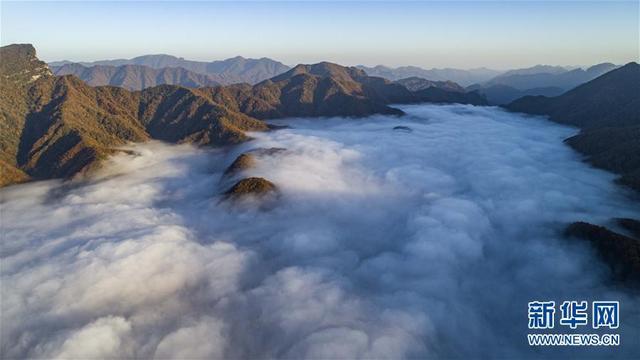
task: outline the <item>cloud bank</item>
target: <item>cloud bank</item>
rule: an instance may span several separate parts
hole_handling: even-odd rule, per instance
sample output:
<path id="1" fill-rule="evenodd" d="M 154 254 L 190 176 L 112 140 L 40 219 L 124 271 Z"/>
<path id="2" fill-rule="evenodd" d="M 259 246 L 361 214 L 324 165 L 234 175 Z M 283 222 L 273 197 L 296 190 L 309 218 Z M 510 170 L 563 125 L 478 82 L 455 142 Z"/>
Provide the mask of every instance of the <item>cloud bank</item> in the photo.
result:
<path id="1" fill-rule="evenodd" d="M 409 115 L 403 118 L 373 117 L 363 120 L 334 119 L 282 121 L 293 128 L 255 135 L 256 139 L 229 152 L 153 143 L 131 147 L 132 152 L 116 155 L 96 178 L 84 184 L 63 184 L 54 180 L 2 189 L 2 260 L 1 349 L 4 357 L 73 358 L 432 358 L 582 356 L 630 357 L 640 351 L 639 298 L 610 284 L 608 270 L 586 244 L 566 241 L 558 235 L 566 223 L 581 220 L 604 224 L 612 217 L 640 217 L 640 212 L 612 182 L 612 175 L 588 167 L 561 141 L 576 130 L 495 109 L 458 106 L 404 106 Z M 622 347 L 615 349 L 536 349 L 526 346 L 526 302 L 534 300 L 621 300 Z M 218 198 L 228 184 L 221 174 L 238 154 L 253 148 L 287 148 L 284 152 L 259 156 L 258 165 L 243 175 L 265 177 L 277 185 L 282 193 L 277 206 L 267 211 L 233 207 Z M 409 127 L 411 131 L 393 131 L 397 125 Z"/>

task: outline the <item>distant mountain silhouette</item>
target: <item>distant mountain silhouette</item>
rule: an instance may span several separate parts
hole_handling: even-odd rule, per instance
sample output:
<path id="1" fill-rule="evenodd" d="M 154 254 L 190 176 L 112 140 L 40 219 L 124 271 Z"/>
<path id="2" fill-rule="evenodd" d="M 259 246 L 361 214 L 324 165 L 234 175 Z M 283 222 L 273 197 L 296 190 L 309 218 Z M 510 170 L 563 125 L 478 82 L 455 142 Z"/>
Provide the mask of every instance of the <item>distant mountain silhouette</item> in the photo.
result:
<path id="1" fill-rule="evenodd" d="M 556 87 L 533 88 L 524 90 L 517 89 L 510 86 L 498 84 L 485 87 L 478 84 L 474 84 L 466 88 L 467 91 L 476 91 L 485 96 L 490 104 L 495 105 L 500 105 L 507 104 L 521 97 L 532 95 L 557 96 L 563 93 L 563 89 Z"/>
<path id="2" fill-rule="evenodd" d="M 88 67 L 98 65 L 116 66 L 129 65 L 140 65 L 158 69 L 170 67 L 175 68 L 182 68 L 195 73 L 214 76 L 216 81 L 224 84 L 241 83 L 245 83 L 254 84 L 289 70 L 289 67 L 277 61 L 267 58 L 253 59 L 249 59 L 238 56 L 224 60 L 208 62 L 188 60 L 169 55 L 162 54 L 158 55 L 146 55 L 128 59 L 105 60 L 92 62 L 79 62 L 79 64 Z M 48 65 L 55 67 L 70 64 L 69 60 L 60 62 L 53 62 Z"/>
<path id="3" fill-rule="evenodd" d="M 497 76 L 483 84 L 483 87 L 489 87 L 495 85 L 506 85 L 521 90 L 527 90 L 535 88 L 559 88 L 565 91 L 596 78 L 601 75 L 616 68 L 616 64 L 604 63 L 590 67 L 585 70 L 581 69 L 576 69 L 568 71 L 561 67 L 557 67 L 541 65 L 526 69 L 513 70 Z"/>
<path id="4" fill-rule="evenodd" d="M 118 66 L 102 65 L 96 65 L 89 67 L 80 64 L 72 63 L 50 68 L 55 75 L 74 75 L 78 77 L 89 85 L 94 86 L 102 86 L 107 85 L 123 87 L 130 90 L 141 90 L 146 88 L 164 84 L 185 86 L 186 87 L 195 87 L 216 86 L 221 84 L 220 80 L 217 76 L 201 74 L 189 71 L 183 68 L 167 67 L 157 69 L 142 65 L 122 65 Z"/>
<path id="5" fill-rule="evenodd" d="M 461 92 L 465 92 L 465 88 L 456 83 L 452 81 L 433 81 L 418 77 L 408 77 L 410 78 L 399 79 L 394 82 L 404 86 L 411 91 L 417 91 L 433 87 L 441 89 L 448 91 Z"/>
<path id="6" fill-rule="evenodd" d="M 527 68 L 523 68 L 510 70 L 503 73 L 497 76 L 498 78 L 503 77 L 507 77 L 515 75 L 523 75 L 546 74 L 558 74 L 563 73 L 568 71 L 568 69 L 564 67 L 560 66 L 546 65 L 537 65 Z"/>
<path id="7" fill-rule="evenodd" d="M 415 77 L 423 78 L 433 81 L 453 81 L 463 86 L 467 86 L 476 83 L 482 83 L 502 73 L 501 71 L 483 68 L 465 70 L 448 68 L 442 69 L 425 69 L 413 66 L 408 66 L 392 68 L 381 65 L 373 67 L 366 67 L 361 65 L 357 67 L 365 71 L 368 75 L 382 77 L 391 80 L 398 80 L 406 78 Z"/>
<path id="8" fill-rule="evenodd" d="M 579 127 L 583 130 L 578 135 L 567 139 L 567 143 L 579 151 L 587 155 L 590 162 L 599 167 L 621 174 L 620 182 L 640 191 L 640 66 L 636 63 L 628 63 L 557 97 L 529 96 L 516 100 L 505 107 L 511 110 L 533 114 L 548 115 L 551 120 Z"/>

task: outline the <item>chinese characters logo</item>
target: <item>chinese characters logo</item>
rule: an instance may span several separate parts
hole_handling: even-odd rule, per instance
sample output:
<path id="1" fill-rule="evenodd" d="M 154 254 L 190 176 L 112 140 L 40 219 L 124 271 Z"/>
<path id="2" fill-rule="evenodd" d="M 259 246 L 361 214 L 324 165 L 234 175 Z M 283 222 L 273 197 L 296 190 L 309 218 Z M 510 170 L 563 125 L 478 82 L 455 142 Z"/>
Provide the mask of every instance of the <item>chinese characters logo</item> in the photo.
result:
<path id="1" fill-rule="evenodd" d="M 554 327 L 555 301 L 535 301 L 529 303 L 529 329 L 551 329 Z"/>
<path id="2" fill-rule="evenodd" d="M 601 327 L 607 327 L 611 329 L 616 329 L 619 325 L 619 301 L 594 301 L 592 304 L 592 326 L 595 330 Z"/>
<path id="3" fill-rule="evenodd" d="M 616 329 L 619 327 L 619 301 L 593 301 L 591 305 L 591 325 L 593 329 L 603 328 Z M 553 329 L 555 325 L 555 321 L 556 305 L 554 301 L 534 301 L 528 303 L 528 325 L 529 329 Z M 574 330 L 580 326 L 588 325 L 589 321 L 588 301 L 565 301 L 559 306 L 560 314 L 559 325 L 567 326 Z"/>

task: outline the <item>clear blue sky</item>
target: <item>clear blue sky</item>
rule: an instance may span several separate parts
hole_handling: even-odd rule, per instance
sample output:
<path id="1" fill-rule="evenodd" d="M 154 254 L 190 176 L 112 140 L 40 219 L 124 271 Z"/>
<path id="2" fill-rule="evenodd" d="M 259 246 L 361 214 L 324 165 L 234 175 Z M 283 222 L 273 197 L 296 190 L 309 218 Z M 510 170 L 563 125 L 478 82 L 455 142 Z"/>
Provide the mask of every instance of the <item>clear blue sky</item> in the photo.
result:
<path id="1" fill-rule="evenodd" d="M 557 2 L 530 1 L 366 2 L 175 2 L 155 1 L 133 2 L 1 2 L 1 41 L 3 45 L 14 43 L 33 43 L 42 59 L 49 61 L 66 59 L 78 61 L 130 57 L 146 54 L 165 53 L 196 60 L 215 60 L 240 55 L 247 57 L 270 57 L 288 64 L 316 62 L 326 60 L 349 65 L 361 64 L 412 65 L 427 67 L 485 67 L 500 68 L 519 67 L 537 64 L 584 65 L 608 61 L 619 63 L 639 60 L 639 4 L 637 0 L 628 2 L 616 1 L 587 2 L 583 1 Z"/>

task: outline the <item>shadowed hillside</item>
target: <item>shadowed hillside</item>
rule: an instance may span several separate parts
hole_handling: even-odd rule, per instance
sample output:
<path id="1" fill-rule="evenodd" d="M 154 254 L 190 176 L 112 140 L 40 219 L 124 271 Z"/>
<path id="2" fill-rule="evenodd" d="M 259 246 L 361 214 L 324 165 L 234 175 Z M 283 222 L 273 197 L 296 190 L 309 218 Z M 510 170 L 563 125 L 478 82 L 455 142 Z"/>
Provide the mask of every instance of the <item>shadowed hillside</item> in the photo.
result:
<path id="1" fill-rule="evenodd" d="M 542 95 L 547 96 L 558 96 L 566 91 L 591 80 L 619 66 L 609 63 L 602 63 L 583 69 L 568 69 L 560 66 L 538 65 L 528 68 L 511 70 L 499 75 L 485 83 L 468 86 L 467 90 L 476 90 L 487 97 L 489 103 L 497 105 L 507 104 L 521 97 Z"/>
<path id="2" fill-rule="evenodd" d="M 27 113 L 29 113 L 35 102 L 32 98 L 32 93 L 28 91 L 31 84 L 38 80 L 49 79 L 52 75 L 46 64 L 37 58 L 35 49 L 30 44 L 16 44 L 0 48 L 0 186 L 9 183 L 19 182 L 27 180 L 29 176 L 22 170 L 15 166 L 22 130 L 25 125 Z"/>
<path id="3" fill-rule="evenodd" d="M 404 86 L 379 77 L 369 77 L 363 70 L 353 67 L 345 67 L 332 63 L 325 62 L 311 65 L 299 65 L 285 73 L 251 87 L 241 84 L 202 90 L 208 91 L 216 102 L 223 103 L 236 110 L 257 118 L 273 118 L 295 116 L 301 117 L 324 116 L 364 116 L 378 113 L 402 115 L 401 111 L 388 106 L 392 104 L 427 102 L 455 102 L 481 105 L 486 103 L 482 97 L 474 93 L 460 93 L 453 91 L 425 89 L 413 92 Z"/>
<path id="4" fill-rule="evenodd" d="M 548 115 L 551 120 L 578 127 L 583 130 L 577 135 L 566 140 L 568 144 L 588 156 L 588 161 L 597 166 L 621 174 L 620 182 L 640 191 L 640 64 L 630 63 L 624 66 L 609 72 L 558 97 L 528 96 L 517 100 L 506 106 L 509 110 L 540 115 Z"/>
<path id="5" fill-rule="evenodd" d="M 369 86 L 358 80 L 365 80 L 367 74 L 357 69 L 344 67 L 329 63 L 322 63 L 314 65 L 299 65 L 285 73 L 260 83 L 252 87 L 244 85 L 235 85 L 202 90 L 209 90 L 215 101 L 226 104 L 234 109 L 258 118 L 275 118 L 293 116 L 307 117 L 344 115 L 349 116 L 363 116 L 377 113 L 390 114 L 403 114 L 398 110 L 387 106 L 388 99 L 382 99 L 380 93 L 375 91 L 375 86 Z M 406 89 L 398 87 L 397 91 L 408 93 Z"/>
<path id="6" fill-rule="evenodd" d="M 59 77 L 52 76 L 45 64 L 36 59 L 34 47 L 28 45 L 14 45 L 1 48 L 0 53 L 2 60 L 2 94 L 0 102 L 1 126 L 0 152 L 2 161 L 2 185 L 28 180 L 72 176 L 90 169 L 96 162 L 128 142 L 144 141 L 153 138 L 173 142 L 190 142 L 198 144 L 216 146 L 237 143 L 248 139 L 244 132 L 250 130 L 267 130 L 266 125 L 260 121 L 230 110 L 216 103 L 197 91 L 169 85 L 149 89 L 139 92 L 132 92 L 116 87 L 91 87 L 76 77 L 71 75 Z"/>
<path id="7" fill-rule="evenodd" d="M 519 98 L 526 96 L 535 96 L 539 95 L 548 96 L 556 96 L 561 95 L 564 91 L 563 89 L 556 87 L 531 88 L 524 90 L 520 90 L 507 85 L 498 84 L 485 87 L 478 84 L 475 84 L 466 88 L 467 91 L 476 91 L 485 96 L 490 104 L 497 105 L 502 105 L 507 104 Z"/>

